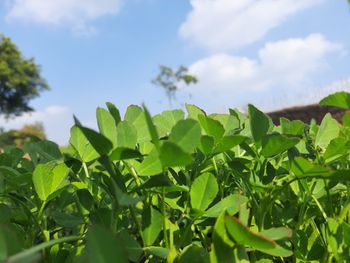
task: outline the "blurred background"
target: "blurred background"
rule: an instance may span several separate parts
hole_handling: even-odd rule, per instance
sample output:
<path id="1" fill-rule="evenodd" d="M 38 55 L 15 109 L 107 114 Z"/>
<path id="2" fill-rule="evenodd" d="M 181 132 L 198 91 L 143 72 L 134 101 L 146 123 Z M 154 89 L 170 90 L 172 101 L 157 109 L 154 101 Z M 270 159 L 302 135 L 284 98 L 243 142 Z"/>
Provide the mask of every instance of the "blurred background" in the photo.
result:
<path id="1" fill-rule="evenodd" d="M 180 0 L 174 1 L 148 0 L 4 0 L 0 2 L 0 44 L 0 99 L 2 103 L 9 98 L 5 92 L 16 86 L 17 80 L 8 85 L 9 68 L 13 60 L 13 55 L 4 55 L 10 47 L 17 49 L 17 59 L 27 63 L 14 74 L 27 73 L 30 65 L 33 79 L 21 84 L 28 96 L 23 99 L 17 96 L 15 101 L 22 107 L 10 108 L 1 107 L 0 123 L 2 138 L 25 138 L 20 132 L 50 139 L 62 145 L 67 144 L 74 113 L 85 126 L 96 127 L 95 109 L 108 101 L 113 102 L 123 113 L 128 105 L 145 103 L 153 114 L 171 108 L 183 108 L 185 103 L 195 104 L 209 112 L 227 112 L 230 107 L 244 110 L 249 102 L 267 112 L 274 111 L 284 108 L 317 103 L 321 98 L 337 90 L 350 90 L 350 7 L 348 0 Z M 7 46 L 3 45 L 6 38 Z"/>

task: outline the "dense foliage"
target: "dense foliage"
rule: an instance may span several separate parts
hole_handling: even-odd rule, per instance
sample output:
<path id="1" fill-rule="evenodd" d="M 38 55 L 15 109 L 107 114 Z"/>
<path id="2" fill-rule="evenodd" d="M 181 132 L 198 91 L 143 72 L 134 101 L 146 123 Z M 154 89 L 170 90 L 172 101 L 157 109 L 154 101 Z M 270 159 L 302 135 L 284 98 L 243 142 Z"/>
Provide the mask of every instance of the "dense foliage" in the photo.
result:
<path id="1" fill-rule="evenodd" d="M 8 145 L 13 145 L 17 147 L 17 148 L 21 148 L 28 142 L 34 140 L 42 140 L 46 139 L 46 135 L 42 123 L 37 123 L 24 125 L 22 128 L 18 129 L 19 130 L 12 129 L 8 131 L 4 131 L 0 129 L 0 149 L 1 149 Z"/>
<path id="2" fill-rule="evenodd" d="M 57 145 L 48 141 L 28 142 L 22 150 L 8 146 L 0 157 L 0 261 L 9 262 L 233 262 L 350 262 L 350 123 L 340 124 L 327 114 L 321 124 L 292 121 L 281 118 L 281 126 L 274 126 L 266 115 L 250 104 L 248 117 L 235 110 L 230 110 L 229 114 L 207 114 L 196 106 L 187 105 L 187 115 L 181 110 L 166 111 L 151 118 L 146 108 L 130 106 L 122 119 L 115 105 L 107 103 L 108 110 L 97 108 L 98 132 L 82 126 L 78 120 L 71 130 L 70 153 L 62 154 Z M 322 104 L 350 108 L 350 93 L 337 93 L 323 100 Z"/>
<path id="3" fill-rule="evenodd" d="M 49 88 L 46 82 L 40 74 L 40 69 L 33 59 L 25 59 L 15 44 L 8 38 L 0 34 L 0 114 L 5 114 L 5 116 L 18 115 L 24 112 L 32 111 L 32 109 L 29 105 L 30 100 L 39 96 L 40 92 Z"/>

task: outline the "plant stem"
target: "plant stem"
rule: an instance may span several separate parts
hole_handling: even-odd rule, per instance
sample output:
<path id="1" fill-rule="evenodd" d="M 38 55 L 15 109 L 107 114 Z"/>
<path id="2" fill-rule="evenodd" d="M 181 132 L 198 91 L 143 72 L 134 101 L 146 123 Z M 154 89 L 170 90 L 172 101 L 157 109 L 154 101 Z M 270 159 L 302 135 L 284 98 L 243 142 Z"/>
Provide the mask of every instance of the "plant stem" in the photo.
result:
<path id="1" fill-rule="evenodd" d="M 8 263 L 17 262 L 24 260 L 34 254 L 54 245 L 66 242 L 75 241 L 83 238 L 79 236 L 71 236 L 69 237 L 65 237 L 54 240 L 48 241 L 40 244 L 29 249 L 23 251 L 7 258 L 4 262 Z"/>

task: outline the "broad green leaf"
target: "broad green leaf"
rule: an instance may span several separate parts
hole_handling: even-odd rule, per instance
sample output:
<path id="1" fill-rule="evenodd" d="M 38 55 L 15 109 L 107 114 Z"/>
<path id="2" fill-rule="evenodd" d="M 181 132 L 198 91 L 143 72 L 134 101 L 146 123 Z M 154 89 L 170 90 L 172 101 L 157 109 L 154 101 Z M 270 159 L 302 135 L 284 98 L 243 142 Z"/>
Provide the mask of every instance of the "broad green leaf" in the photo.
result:
<path id="1" fill-rule="evenodd" d="M 291 121 L 285 118 L 280 118 L 280 124 L 282 129 L 282 133 L 284 134 L 291 135 L 303 135 L 304 133 L 305 125 L 302 121 L 298 120 L 295 120 Z"/>
<path id="2" fill-rule="evenodd" d="M 68 184 L 67 176 L 68 176 L 70 170 L 64 163 L 58 164 L 54 162 L 49 162 L 49 163 L 37 165 L 32 178 L 34 185 L 36 191 L 39 197 L 43 201 L 48 201 L 51 195 Z"/>
<path id="3" fill-rule="evenodd" d="M 113 235 L 113 233 L 101 227 L 97 226 L 92 226 L 89 230 L 86 239 L 86 248 L 89 258 L 89 262 L 108 263 L 115 262 L 116 260 L 121 263 L 127 263 L 128 261 L 125 249 L 124 248 L 124 244 Z"/>
<path id="4" fill-rule="evenodd" d="M 271 119 L 265 114 L 252 105 L 250 104 L 249 103 L 248 108 L 250 125 L 251 133 L 255 141 L 260 141 L 268 132 L 271 126 Z"/>
<path id="5" fill-rule="evenodd" d="M 159 258 L 166 259 L 168 256 L 170 252 L 169 249 L 162 247 L 148 246 L 150 247 L 144 247 L 143 250 L 148 254 L 153 255 Z"/>
<path id="6" fill-rule="evenodd" d="M 206 135 L 208 135 L 214 137 L 216 141 L 219 141 L 223 136 L 225 132 L 224 128 L 220 122 L 216 120 L 210 118 L 203 115 L 199 115 L 198 118 L 199 121 Z"/>
<path id="7" fill-rule="evenodd" d="M 350 150 L 350 142 L 344 138 L 340 137 L 339 137 L 332 140 L 327 147 L 325 153 L 324 152 L 324 157 L 327 163 L 330 162 L 331 162 L 347 154 Z"/>
<path id="8" fill-rule="evenodd" d="M 35 144 L 37 151 L 37 152 L 47 160 L 50 161 L 54 160 L 58 160 L 62 158 L 62 155 L 58 145 L 56 143 L 49 141 L 43 140 L 45 141 L 40 141 L 36 143 Z"/>
<path id="9" fill-rule="evenodd" d="M 276 247 L 276 243 L 274 241 L 264 237 L 261 235 L 253 232 L 247 227 L 240 222 L 237 218 L 230 216 L 225 216 L 225 225 L 227 230 L 229 234 L 233 239 L 233 240 L 239 244 L 249 246 L 255 249 L 261 250 L 264 249 L 272 249 Z"/>
<path id="10" fill-rule="evenodd" d="M 109 102 L 107 102 L 106 105 L 110 113 L 113 117 L 115 122 L 115 126 L 117 126 L 121 120 L 121 118 L 120 113 L 118 109 L 113 103 Z"/>
<path id="11" fill-rule="evenodd" d="M 319 178 L 340 181 L 344 180 L 345 181 L 349 181 L 350 179 L 350 175 L 348 170 L 333 170 L 325 166 L 314 164 L 307 160 L 301 157 L 297 157 L 295 158 L 294 158 L 291 164 L 291 171 L 298 177 L 304 177 Z"/>
<path id="12" fill-rule="evenodd" d="M 106 110 L 102 108 L 97 108 L 96 113 L 97 120 L 98 126 L 100 133 L 108 139 L 113 145 L 115 148 L 117 145 L 117 131 L 115 123 L 115 120 L 111 114 Z"/>
<path id="13" fill-rule="evenodd" d="M 342 91 L 343 92 L 337 92 L 328 96 L 320 101 L 320 105 L 328 106 L 332 106 L 345 109 L 350 109 L 350 93 Z"/>
<path id="14" fill-rule="evenodd" d="M 169 141 L 170 141 L 181 147 L 184 151 L 189 153 L 193 152 L 200 142 L 201 132 L 201 128 L 198 122 L 192 119 L 185 119 L 187 120 L 182 120 L 178 121 L 171 131 L 171 133 L 169 137 Z"/>
<path id="15" fill-rule="evenodd" d="M 205 112 L 203 110 L 198 107 L 194 105 L 189 104 L 185 104 L 186 109 L 188 114 L 188 118 L 196 120 L 198 120 L 198 116 L 200 115 L 202 116 L 206 116 Z"/>
<path id="16" fill-rule="evenodd" d="M 228 235 L 225 224 L 225 218 L 226 212 L 227 211 L 223 210 L 217 219 L 213 229 L 213 240 L 212 249 L 210 257 L 211 258 L 211 262 L 219 263 L 224 262 L 235 262 L 234 257 L 234 250 L 233 248 L 235 245 Z"/>
<path id="17" fill-rule="evenodd" d="M 177 122 L 184 119 L 184 112 L 181 110 L 171 110 L 169 111 L 165 111 L 153 117 L 154 124 L 156 125 L 158 132 L 159 133 L 161 137 L 168 135 Z"/>
<path id="18" fill-rule="evenodd" d="M 227 135 L 229 136 L 224 136 L 218 144 L 214 149 L 213 152 L 216 153 L 221 153 L 229 150 L 238 145 L 242 143 L 247 139 L 245 136 L 237 135 Z"/>
<path id="19" fill-rule="evenodd" d="M 264 230 L 261 231 L 261 235 L 268 238 L 272 240 L 276 240 L 287 239 L 291 238 L 293 233 L 291 229 L 284 227 L 279 227 L 277 228 L 272 228 Z"/>
<path id="20" fill-rule="evenodd" d="M 124 229 L 117 233 L 117 237 L 123 245 L 127 253 L 128 257 L 129 260 L 133 262 L 138 262 L 143 254 L 143 250 L 139 243 L 130 235 L 126 229 Z"/>
<path id="21" fill-rule="evenodd" d="M 120 121 L 116 129 L 116 142 L 115 146 L 119 147 L 120 148 L 125 148 L 134 149 L 136 145 L 137 141 L 137 132 L 134 126 L 130 124 L 126 121 Z"/>
<path id="22" fill-rule="evenodd" d="M 143 157 L 139 151 L 127 148 L 121 148 L 119 147 L 114 150 L 113 150 L 109 156 L 112 161 L 123 160 L 139 158 Z"/>
<path id="23" fill-rule="evenodd" d="M 135 127 L 137 131 L 137 142 L 139 143 L 147 141 L 149 141 L 152 139 L 150 134 L 146 120 L 146 117 L 144 111 L 140 107 L 133 105 L 132 105 L 127 108 L 125 115 L 124 120 L 127 121 Z"/>
<path id="24" fill-rule="evenodd" d="M 153 150 L 142 162 L 137 168 L 137 171 L 140 176 L 152 176 L 162 173 L 163 169 L 162 168 L 162 164 L 158 154 L 156 150 Z"/>
<path id="25" fill-rule="evenodd" d="M 225 135 L 231 135 L 232 131 L 233 131 L 238 128 L 239 128 L 239 120 L 236 116 L 232 115 L 224 114 L 212 114 L 207 117 L 209 117 L 220 122 L 224 128 L 225 130 Z"/>
<path id="26" fill-rule="evenodd" d="M 199 148 L 204 154 L 208 155 L 212 152 L 214 145 L 215 141 L 213 137 L 211 136 L 206 135 L 202 135 L 200 141 Z"/>
<path id="27" fill-rule="evenodd" d="M 158 237 L 158 236 L 162 229 L 163 221 L 163 217 L 161 213 L 159 211 L 152 207 L 147 207 L 143 209 L 142 220 L 142 238 L 146 246 L 150 246 L 155 242 Z"/>
<path id="28" fill-rule="evenodd" d="M 159 157 L 164 168 L 165 167 L 174 167 L 185 166 L 191 163 L 192 161 L 192 156 L 189 154 L 183 151 L 180 147 L 173 143 L 168 141 L 165 141 L 162 145 L 160 151 L 160 155 Z"/>
<path id="29" fill-rule="evenodd" d="M 209 255 L 206 249 L 202 247 L 200 247 L 194 244 L 191 244 L 183 249 L 183 250 L 179 257 L 177 262 L 180 263 L 189 263 L 187 262 L 196 263 L 209 263 Z"/>
<path id="30" fill-rule="evenodd" d="M 201 210 L 203 211 L 207 209 L 209 205 L 213 202 L 215 198 L 218 193 L 219 188 L 218 187 L 217 181 L 214 175 L 210 173 L 204 173 L 196 178 L 193 183 L 191 187 L 190 193 L 191 203 L 192 208 L 195 209 Z"/>
<path id="31" fill-rule="evenodd" d="M 109 153 L 112 149 L 113 148 L 113 144 L 104 136 L 89 128 L 83 127 L 79 127 L 79 128 L 83 133 L 94 149 L 101 155 L 105 155 Z"/>
<path id="32" fill-rule="evenodd" d="M 266 157 L 271 157 L 278 154 L 282 153 L 296 145 L 300 140 L 297 138 L 288 137 L 278 134 L 269 134 L 271 135 L 267 135 L 262 138 L 262 155 Z"/>
<path id="33" fill-rule="evenodd" d="M 339 135 L 340 129 L 338 122 L 334 119 L 332 118 L 331 114 L 327 113 L 325 117 L 323 119 L 319 127 L 315 140 L 315 145 L 323 149 L 325 149 L 331 141 Z"/>
<path id="34" fill-rule="evenodd" d="M 221 200 L 216 204 L 207 210 L 203 216 L 206 217 L 210 217 L 217 218 L 222 212 L 223 211 L 227 211 L 228 215 L 233 215 L 239 212 L 240 208 L 242 204 L 247 202 L 248 200 L 247 198 L 239 194 L 233 194 L 229 196 L 228 196 Z"/>
<path id="35" fill-rule="evenodd" d="M 70 143 L 71 145 L 76 151 L 80 159 L 81 160 L 86 163 L 98 158 L 98 154 L 96 151 L 88 141 L 84 134 L 79 127 L 75 126 L 74 125 L 71 129 Z"/>
<path id="36" fill-rule="evenodd" d="M 151 139 L 156 148 L 159 153 L 160 150 L 160 142 L 158 133 L 156 128 L 152 120 L 152 118 L 150 114 L 144 104 L 143 106 L 144 112 L 147 125 L 149 133 L 151 137 Z"/>

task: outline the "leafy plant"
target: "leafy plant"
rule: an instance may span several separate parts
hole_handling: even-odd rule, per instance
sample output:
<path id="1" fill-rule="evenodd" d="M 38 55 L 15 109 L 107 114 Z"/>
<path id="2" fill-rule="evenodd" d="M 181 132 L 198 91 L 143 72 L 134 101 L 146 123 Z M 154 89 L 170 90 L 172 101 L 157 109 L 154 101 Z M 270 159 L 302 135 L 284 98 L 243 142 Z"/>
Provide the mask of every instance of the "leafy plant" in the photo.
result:
<path id="1" fill-rule="evenodd" d="M 249 117 L 231 109 L 229 114 L 208 114 L 194 105 L 187 105 L 187 115 L 181 110 L 167 111 L 152 117 L 145 107 L 129 106 L 123 119 L 114 104 L 107 103 L 107 109 L 98 108 L 96 115 L 99 131 L 86 128 L 77 120 L 72 128 L 69 149 L 62 155 L 58 146 L 49 141 L 27 142 L 22 149 L 7 147 L 0 156 L 0 260 L 6 262 L 234 262 L 350 262 L 350 125 L 337 123 L 330 114 L 319 124 L 281 119 L 281 126 L 274 126 L 269 117 L 253 106 L 249 105 Z M 327 98 L 321 102 L 342 107 L 350 94 L 342 93 Z"/>

